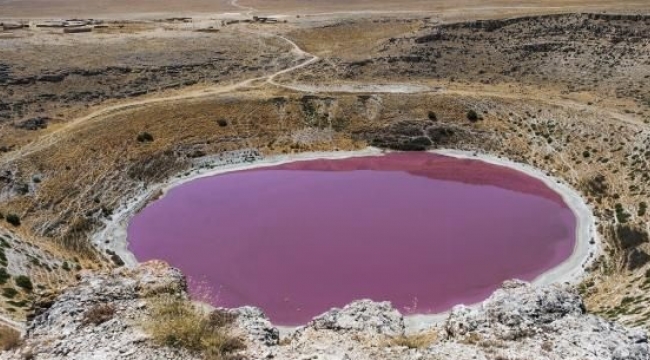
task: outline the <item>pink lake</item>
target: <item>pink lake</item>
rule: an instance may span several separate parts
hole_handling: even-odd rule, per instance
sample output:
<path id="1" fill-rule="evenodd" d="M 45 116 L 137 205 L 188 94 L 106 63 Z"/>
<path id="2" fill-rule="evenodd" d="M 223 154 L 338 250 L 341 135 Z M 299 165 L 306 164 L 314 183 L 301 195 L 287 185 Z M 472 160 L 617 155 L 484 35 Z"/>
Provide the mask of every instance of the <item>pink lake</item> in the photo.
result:
<path id="1" fill-rule="evenodd" d="M 135 216 L 128 229 L 130 248 L 139 261 L 161 259 L 182 270 L 190 279 L 192 292 L 199 283 L 212 289 L 214 305 L 228 307 L 247 305 L 260 307 L 277 325 L 298 325 L 333 307 L 339 307 L 358 299 L 387 300 L 403 312 L 423 314 L 444 311 L 459 303 L 468 304 L 483 300 L 505 280 L 515 278 L 529 281 L 566 260 L 572 253 L 575 242 L 575 217 L 560 196 L 539 180 L 510 169 L 474 160 L 463 160 L 425 153 L 394 153 L 387 156 L 307 161 L 224 174 L 195 180 L 176 187 Z"/>

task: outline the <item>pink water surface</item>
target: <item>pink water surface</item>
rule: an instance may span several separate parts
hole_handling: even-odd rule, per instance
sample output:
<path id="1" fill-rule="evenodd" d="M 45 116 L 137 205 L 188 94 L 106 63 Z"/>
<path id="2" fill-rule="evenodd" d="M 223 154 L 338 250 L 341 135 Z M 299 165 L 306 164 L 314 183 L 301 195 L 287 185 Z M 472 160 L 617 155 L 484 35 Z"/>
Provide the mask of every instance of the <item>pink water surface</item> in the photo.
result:
<path id="1" fill-rule="evenodd" d="M 540 181 L 510 169 L 472 160 L 462 160 L 424 153 L 399 153 L 386 156 L 300 162 L 254 170 L 235 172 L 193 181 L 173 189 L 163 198 L 148 206 L 134 218 L 128 229 L 130 248 L 139 260 L 162 259 L 181 269 L 195 284 L 199 282 L 213 289 L 215 305 L 230 307 L 253 305 L 262 308 L 275 324 L 298 325 L 335 306 L 342 306 L 356 299 L 390 300 L 397 309 L 417 313 L 441 312 L 459 303 L 473 303 L 484 299 L 505 280 L 515 278 L 530 280 L 571 256 L 575 241 L 575 217 L 559 196 Z"/>

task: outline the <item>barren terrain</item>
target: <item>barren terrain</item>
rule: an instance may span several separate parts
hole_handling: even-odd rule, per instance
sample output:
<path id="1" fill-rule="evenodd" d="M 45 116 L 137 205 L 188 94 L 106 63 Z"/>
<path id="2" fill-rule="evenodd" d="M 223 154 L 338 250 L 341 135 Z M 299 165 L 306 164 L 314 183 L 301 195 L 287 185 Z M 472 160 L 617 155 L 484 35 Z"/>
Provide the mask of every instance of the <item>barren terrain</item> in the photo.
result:
<path id="1" fill-rule="evenodd" d="M 650 252 L 647 203 L 650 193 L 650 8 L 645 1 L 528 1 L 512 6 L 510 1 L 448 1 L 370 2 L 263 1 L 219 2 L 192 1 L 162 10 L 148 2 L 93 2 L 81 7 L 74 1 L 39 2 L 32 0 L 0 2 L 0 17 L 14 17 L 0 37 L 0 212 L 5 220 L 0 226 L 6 258 L 0 264 L 9 274 L 4 286 L 18 291 L 1 302 L 5 314 L 21 320 L 33 292 L 61 287 L 80 269 L 119 266 L 123 262 L 110 238 L 97 238 L 135 200 L 145 203 L 156 197 L 147 191 L 178 175 L 230 163 L 250 161 L 259 157 L 315 151 L 357 150 L 369 146 L 400 150 L 447 148 L 485 153 L 536 167 L 579 191 L 594 211 L 604 252 L 589 270 L 581 286 L 589 309 L 634 325 L 649 326 Z M 53 26 L 41 18 L 82 16 L 73 7 L 107 19 L 81 25 L 89 32 L 65 33 L 71 23 Z M 28 275 L 34 283 L 33 291 L 14 284 L 18 275 Z M 172 18 L 155 14 L 163 12 L 202 13 L 193 17 Z M 286 14 L 270 21 L 253 20 L 253 14 Z M 125 22 L 136 13 L 148 15 Z M 15 30 L 15 24 L 31 24 Z"/>

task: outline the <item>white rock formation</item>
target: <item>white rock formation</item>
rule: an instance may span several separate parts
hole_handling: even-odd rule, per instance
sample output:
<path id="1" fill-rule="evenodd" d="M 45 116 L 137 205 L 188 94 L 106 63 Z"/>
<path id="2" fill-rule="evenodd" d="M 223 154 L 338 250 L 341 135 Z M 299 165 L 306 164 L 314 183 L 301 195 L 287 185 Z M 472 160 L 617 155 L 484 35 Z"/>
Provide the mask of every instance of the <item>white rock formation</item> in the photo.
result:
<path id="1" fill-rule="evenodd" d="M 520 281 L 509 281 L 478 308 L 455 307 L 443 326 L 429 329 L 429 333 L 438 334 L 438 340 L 409 347 L 399 345 L 394 339 L 404 339 L 404 318 L 387 302 L 378 303 L 367 300 L 357 301 L 341 309 L 332 309 L 283 338 L 259 309 L 250 307 L 228 310 L 237 315 L 235 331 L 240 332 L 247 343 L 247 348 L 242 355 L 249 359 L 377 360 L 418 360 L 499 359 L 650 360 L 650 351 L 646 334 L 586 313 L 580 295 L 570 289 L 558 286 L 536 288 Z M 77 285 L 52 298 L 46 298 L 35 306 L 36 313 L 29 325 L 24 344 L 21 348 L 0 354 L 0 359 L 201 359 L 200 355 L 180 349 L 155 347 L 145 332 L 139 328 L 137 318 L 147 311 L 147 297 L 155 293 L 169 292 L 185 295 L 186 287 L 184 278 L 178 271 L 158 262 L 151 262 L 132 270 L 120 270 L 104 275 L 86 274 Z M 96 304 L 111 304 L 115 309 L 114 317 L 98 325 L 83 325 L 84 314 Z"/>

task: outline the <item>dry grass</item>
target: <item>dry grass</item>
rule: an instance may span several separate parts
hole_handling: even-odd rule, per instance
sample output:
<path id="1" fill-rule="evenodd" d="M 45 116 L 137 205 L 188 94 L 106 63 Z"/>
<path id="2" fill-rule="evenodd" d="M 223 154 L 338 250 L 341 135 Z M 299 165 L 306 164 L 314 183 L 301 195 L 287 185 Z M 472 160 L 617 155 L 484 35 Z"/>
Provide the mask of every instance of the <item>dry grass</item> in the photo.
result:
<path id="1" fill-rule="evenodd" d="M 16 348 L 22 344 L 22 340 L 19 332 L 13 329 L 6 327 L 0 327 L 0 348 L 4 351 L 10 350 Z"/>
<path id="2" fill-rule="evenodd" d="M 87 311 L 84 315 L 82 323 L 85 325 L 98 325 L 112 319 L 115 313 L 115 309 L 114 305 L 110 304 L 97 304 Z"/>
<path id="3" fill-rule="evenodd" d="M 231 325 L 235 318 L 232 314 L 216 311 L 209 311 L 187 300 L 171 295 L 162 295 L 150 299 L 151 312 L 149 317 L 143 320 L 143 326 L 151 335 L 155 343 L 161 346 L 181 348 L 200 354 L 207 360 L 225 360 L 240 359 L 241 357 L 237 352 L 245 348 L 243 341 L 232 333 Z"/>
<path id="4" fill-rule="evenodd" d="M 394 337 L 387 341 L 386 346 L 393 347 L 406 347 L 410 349 L 422 349 L 427 348 L 432 345 L 438 341 L 438 333 L 434 331 L 429 331 L 425 332 Z"/>
<path id="5" fill-rule="evenodd" d="M 395 20 L 391 21 L 361 20 L 363 21 L 345 22 L 336 25 L 295 31 L 290 34 L 302 48 L 311 53 L 321 56 L 334 56 L 349 59 L 364 59 L 380 50 L 379 46 L 387 39 L 393 37 L 400 37 L 418 28 L 419 22 Z"/>

